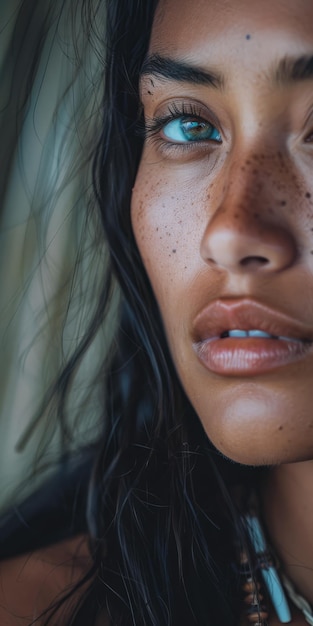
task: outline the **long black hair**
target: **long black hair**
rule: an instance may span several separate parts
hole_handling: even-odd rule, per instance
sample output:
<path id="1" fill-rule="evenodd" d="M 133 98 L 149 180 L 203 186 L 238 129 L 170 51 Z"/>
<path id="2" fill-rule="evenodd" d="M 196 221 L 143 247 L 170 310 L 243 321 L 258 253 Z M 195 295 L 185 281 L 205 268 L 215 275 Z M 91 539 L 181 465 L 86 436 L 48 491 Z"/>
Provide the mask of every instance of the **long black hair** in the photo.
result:
<path id="1" fill-rule="evenodd" d="M 86 333 L 58 380 L 59 413 L 63 415 L 67 396 L 77 365 L 96 334 L 109 308 L 116 281 L 121 292 L 117 328 L 109 356 L 103 365 L 103 435 L 96 445 L 85 510 L 87 528 L 94 564 L 89 574 L 88 590 L 84 592 L 69 624 L 80 626 L 93 623 L 91 616 L 105 609 L 113 626 L 151 626 L 182 625 L 231 626 L 238 623 L 238 588 L 235 568 L 235 540 L 239 535 L 240 521 L 229 493 L 236 471 L 211 445 L 178 380 L 167 345 L 161 317 L 135 242 L 130 219 L 130 200 L 144 140 L 138 131 L 142 115 L 138 92 L 139 74 L 147 51 L 157 0 L 106 0 L 104 44 L 104 93 L 101 115 L 102 134 L 98 138 L 93 161 L 93 182 L 105 243 L 110 254 L 107 274 L 97 301 L 97 308 Z"/>
<path id="2" fill-rule="evenodd" d="M 100 139 L 94 166 L 94 181 L 106 239 L 110 250 L 111 272 L 117 278 L 122 294 L 119 327 L 107 382 L 106 430 L 94 469 L 88 500 L 88 520 L 106 608 L 113 625 L 213 624 L 233 624 L 238 620 L 236 599 L 238 595 L 232 565 L 234 558 L 233 539 L 236 523 L 222 474 L 227 474 L 227 465 L 209 443 L 179 383 L 171 361 L 158 308 L 135 243 L 130 220 L 130 200 L 142 149 L 142 139 L 138 133 L 141 116 L 138 88 L 140 70 L 147 51 L 156 2 L 110 0 L 107 4 L 105 92 L 103 107 L 103 135 Z"/>

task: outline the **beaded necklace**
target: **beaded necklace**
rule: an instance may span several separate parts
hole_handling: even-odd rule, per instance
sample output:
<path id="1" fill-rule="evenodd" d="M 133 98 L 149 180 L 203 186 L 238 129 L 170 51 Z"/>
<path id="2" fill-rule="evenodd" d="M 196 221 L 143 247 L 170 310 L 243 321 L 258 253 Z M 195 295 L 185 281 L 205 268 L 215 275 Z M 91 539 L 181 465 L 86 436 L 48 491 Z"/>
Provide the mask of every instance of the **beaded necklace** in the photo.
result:
<path id="1" fill-rule="evenodd" d="M 252 578 L 247 555 L 243 550 L 240 554 L 240 574 L 242 578 L 242 587 L 244 595 L 244 614 L 251 626 L 268 626 L 269 611 L 264 598 L 264 589 L 266 590 L 279 620 L 283 624 L 290 623 L 292 618 L 286 594 L 300 610 L 309 624 L 313 626 L 313 610 L 309 603 L 298 593 L 292 583 L 282 570 L 278 575 L 278 560 L 273 557 L 269 549 L 258 517 L 254 514 L 247 514 L 245 518 L 250 538 L 256 553 L 257 559 L 256 575 Z"/>
<path id="2" fill-rule="evenodd" d="M 245 516 L 245 518 L 250 538 L 257 557 L 257 566 L 254 579 L 251 578 L 251 572 L 246 552 L 241 552 L 240 557 L 240 573 L 243 579 L 242 587 L 244 592 L 245 615 L 252 626 L 268 626 L 269 611 L 264 598 L 264 587 L 268 594 L 274 607 L 281 623 L 289 623 L 291 620 L 291 615 L 282 584 L 280 581 L 273 559 L 269 551 L 258 517 L 250 514 Z"/>

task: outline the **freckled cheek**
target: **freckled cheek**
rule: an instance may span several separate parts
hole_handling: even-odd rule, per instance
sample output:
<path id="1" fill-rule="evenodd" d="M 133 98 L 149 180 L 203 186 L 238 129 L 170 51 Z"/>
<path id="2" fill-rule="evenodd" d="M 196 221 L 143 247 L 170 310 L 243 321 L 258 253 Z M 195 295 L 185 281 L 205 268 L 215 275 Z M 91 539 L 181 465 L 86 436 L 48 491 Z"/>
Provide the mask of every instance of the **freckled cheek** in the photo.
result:
<path id="1" fill-rule="evenodd" d="M 131 210 L 132 224 L 139 251 L 155 292 L 160 304 L 160 298 L 166 297 L 170 290 L 172 298 L 175 290 L 184 285 L 191 279 L 199 264 L 200 256 L 201 226 L 195 211 L 195 201 L 191 190 L 189 194 L 180 191 L 163 178 L 157 180 L 153 177 L 153 185 L 150 180 L 139 175 L 133 192 Z"/>

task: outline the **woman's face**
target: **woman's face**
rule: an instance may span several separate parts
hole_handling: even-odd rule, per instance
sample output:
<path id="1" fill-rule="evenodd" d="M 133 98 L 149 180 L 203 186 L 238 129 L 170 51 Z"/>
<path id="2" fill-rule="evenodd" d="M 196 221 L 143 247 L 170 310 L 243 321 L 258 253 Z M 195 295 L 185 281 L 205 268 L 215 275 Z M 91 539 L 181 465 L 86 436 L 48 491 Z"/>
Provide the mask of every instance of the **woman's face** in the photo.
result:
<path id="1" fill-rule="evenodd" d="M 178 11 L 177 0 L 161 0 L 155 17 L 148 57 L 141 80 L 141 94 L 147 126 L 147 136 L 132 198 L 132 223 L 137 243 L 159 305 L 172 356 L 181 382 L 213 444 L 227 456 L 242 463 L 261 464 L 313 459 L 313 1 L 308 0 L 180 0 Z"/>

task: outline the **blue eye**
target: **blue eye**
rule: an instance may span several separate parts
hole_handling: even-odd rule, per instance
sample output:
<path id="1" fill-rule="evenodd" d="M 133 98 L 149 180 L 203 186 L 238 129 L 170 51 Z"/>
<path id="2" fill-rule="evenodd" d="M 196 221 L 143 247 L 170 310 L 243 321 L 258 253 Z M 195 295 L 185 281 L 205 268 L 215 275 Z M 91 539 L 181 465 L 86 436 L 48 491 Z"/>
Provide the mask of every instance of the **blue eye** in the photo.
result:
<path id="1" fill-rule="evenodd" d="M 175 119 L 170 121 L 163 126 L 163 133 L 165 137 L 176 143 L 181 143 L 203 141 L 215 141 L 219 143 L 222 141 L 220 133 L 213 125 L 206 121 L 200 119 L 183 116 L 185 117 L 178 117 Z"/>

